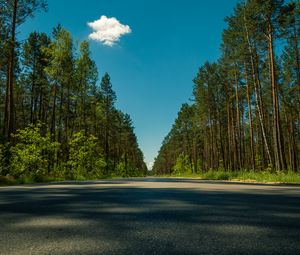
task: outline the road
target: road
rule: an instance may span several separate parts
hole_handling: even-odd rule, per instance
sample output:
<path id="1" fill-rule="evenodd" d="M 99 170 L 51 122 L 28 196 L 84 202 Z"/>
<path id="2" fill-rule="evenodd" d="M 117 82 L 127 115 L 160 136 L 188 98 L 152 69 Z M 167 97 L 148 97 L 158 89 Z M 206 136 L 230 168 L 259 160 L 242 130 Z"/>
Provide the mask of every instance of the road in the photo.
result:
<path id="1" fill-rule="evenodd" d="M 138 178 L 83 182 L 70 182 L 4 187 L 0 187 L 0 254 L 73 254 L 184 254 L 300 254 L 300 186 L 246 184 L 214 181 L 202 181 L 190 179 L 155 178 Z"/>

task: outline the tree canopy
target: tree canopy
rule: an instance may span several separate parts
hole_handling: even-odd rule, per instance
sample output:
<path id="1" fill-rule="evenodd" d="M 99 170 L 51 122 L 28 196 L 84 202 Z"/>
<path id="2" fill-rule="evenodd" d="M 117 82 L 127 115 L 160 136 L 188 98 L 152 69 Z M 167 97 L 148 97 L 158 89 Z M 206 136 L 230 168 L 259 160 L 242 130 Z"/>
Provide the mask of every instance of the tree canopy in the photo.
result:
<path id="1" fill-rule="evenodd" d="M 32 32 L 25 41 L 19 42 L 15 36 L 18 26 L 28 18 L 33 16 L 35 12 L 47 10 L 47 3 L 43 0 L 1 1 L 0 16 L 0 96 L 1 100 L 0 113 L 1 144 L 0 149 L 0 175 L 12 175 L 19 178 L 25 175 L 35 178 L 46 176 L 60 177 L 73 179 L 88 178 L 97 178 L 116 175 L 129 176 L 136 176 L 145 175 L 147 170 L 142 153 L 139 147 L 130 116 L 115 107 L 116 97 L 109 74 L 105 74 L 99 83 L 98 78 L 98 71 L 95 63 L 91 56 L 88 42 L 74 43 L 72 36 L 66 29 L 59 25 L 53 29 L 52 35 L 36 32 Z"/>
<path id="2" fill-rule="evenodd" d="M 200 67 L 195 79 L 193 91 L 194 103 L 190 105 L 183 105 L 173 126 L 163 143 L 154 164 L 154 170 L 157 174 L 172 173 L 177 171 L 178 162 L 184 162 L 193 168 L 194 172 L 213 170 L 266 170 L 298 171 L 300 163 L 300 66 L 299 50 L 300 30 L 299 14 L 300 6 L 299 1 L 268 0 L 246 0 L 237 4 L 232 15 L 226 18 L 227 28 L 223 31 L 221 48 L 222 56 L 214 63 L 206 63 Z"/>

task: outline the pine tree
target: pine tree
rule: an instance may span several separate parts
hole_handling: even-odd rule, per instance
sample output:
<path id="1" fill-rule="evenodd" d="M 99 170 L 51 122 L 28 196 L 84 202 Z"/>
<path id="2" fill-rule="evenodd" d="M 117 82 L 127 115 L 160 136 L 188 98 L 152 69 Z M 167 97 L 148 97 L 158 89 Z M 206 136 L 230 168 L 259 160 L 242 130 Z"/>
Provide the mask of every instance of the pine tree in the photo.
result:
<path id="1" fill-rule="evenodd" d="M 25 70 L 23 74 L 25 77 L 26 88 L 26 92 L 31 101 L 27 103 L 29 110 L 27 115 L 29 116 L 28 123 L 37 123 L 37 121 L 46 122 L 46 112 L 48 107 L 47 100 L 49 96 L 48 89 L 48 83 L 45 71 L 49 64 L 47 57 L 44 51 L 45 48 L 49 47 L 50 42 L 50 38 L 46 34 L 42 33 L 40 34 L 35 32 L 30 34 L 28 40 L 24 43 L 23 50 L 23 65 Z"/>
<path id="2" fill-rule="evenodd" d="M 80 44 L 80 55 L 76 62 L 76 69 L 75 73 L 77 86 L 74 88 L 75 90 L 74 114 L 78 117 L 73 119 L 73 128 L 77 127 L 81 130 L 85 130 L 85 134 L 94 132 L 91 129 L 93 125 L 91 125 L 93 121 L 95 114 L 95 109 L 93 109 L 92 99 L 95 94 L 95 88 L 98 77 L 98 72 L 95 63 L 90 57 L 89 43 L 85 41 Z"/>
<path id="3" fill-rule="evenodd" d="M 116 95 L 112 88 L 112 83 L 111 85 L 110 77 L 108 73 L 107 74 L 106 72 L 101 81 L 100 88 L 100 93 L 102 101 L 103 120 L 104 136 L 104 143 L 105 159 L 107 163 L 109 162 L 110 156 L 110 147 L 111 143 L 110 140 L 112 128 L 112 123 L 114 104 L 116 100 Z M 108 163 L 106 169 L 106 174 L 108 174 L 109 169 L 109 165 Z"/>
<path id="4" fill-rule="evenodd" d="M 7 83 L 5 105 L 4 119 L 4 123 L 3 132 L 5 137 L 9 139 L 11 134 L 15 129 L 15 105 L 14 100 L 15 74 L 14 76 L 15 68 L 15 62 L 16 36 L 16 30 L 18 26 L 25 22 L 27 18 L 33 16 L 34 12 L 38 10 L 46 10 L 46 2 L 43 0 L 5 0 L 3 4 L 4 8 L 3 9 L 4 11 L 3 16 L 9 29 L 8 51 L 7 74 Z"/>

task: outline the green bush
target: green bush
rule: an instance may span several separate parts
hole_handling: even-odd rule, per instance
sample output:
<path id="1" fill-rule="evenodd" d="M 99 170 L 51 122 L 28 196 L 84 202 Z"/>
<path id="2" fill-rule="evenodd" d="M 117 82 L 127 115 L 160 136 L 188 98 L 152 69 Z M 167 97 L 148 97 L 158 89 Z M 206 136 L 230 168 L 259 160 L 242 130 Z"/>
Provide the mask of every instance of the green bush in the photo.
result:
<path id="1" fill-rule="evenodd" d="M 190 163 L 189 157 L 186 155 L 184 155 L 183 153 L 179 155 L 176 161 L 176 163 L 173 168 L 173 170 L 176 175 L 187 174 L 191 174 L 193 171 L 192 167 Z"/>
<path id="2" fill-rule="evenodd" d="M 141 177 L 145 176 L 144 173 L 137 168 L 130 164 L 129 165 L 127 171 L 126 177 Z"/>
<path id="3" fill-rule="evenodd" d="M 59 143 L 51 141 L 49 132 L 44 136 L 42 136 L 40 131 L 41 127 L 41 124 L 37 124 L 36 126 L 30 125 L 26 128 L 22 130 L 18 130 L 16 134 L 12 135 L 17 145 L 10 147 L 11 158 L 10 163 L 10 173 L 15 176 L 19 178 L 26 176 L 28 178 L 39 178 L 46 175 L 48 170 L 49 158 L 50 154 L 56 154 L 59 148 Z"/>
<path id="4" fill-rule="evenodd" d="M 9 167 L 10 149 L 10 145 L 9 143 L 5 143 L 5 144 L 0 143 L 0 176 L 4 176 L 8 175 L 9 177 L 10 171 Z"/>
<path id="5" fill-rule="evenodd" d="M 3 144 L 0 144 L 0 176 L 3 175 L 4 175 L 5 169 L 5 157 L 4 159 L 5 151 L 4 153 L 5 149 L 5 148 Z"/>
<path id="6" fill-rule="evenodd" d="M 67 163 L 66 177 L 72 179 L 78 180 L 88 178 L 99 178 L 103 177 L 103 172 L 106 165 L 105 161 L 102 155 L 97 146 L 97 138 L 94 136 L 85 136 L 83 130 L 74 134 L 69 142 L 69 159 Z"/>
<path id="7" fill-rule="evenodd" d="M 112 175 L 114 177 L 126 177 L 126 172 L 125 163 L 123 162 L 119 162 L 116 167 L 115 170 Z"/>
<path id="8" fill-rule="evenodd" d="M 267 168 L 266 170 L 262 171 L 245 170 L 233 171 L 226 171 L 214 170 L 212 169 L 206 172 L 201 173 L 200 177 L 204 179 L 217 180 L 235 180 L 248 181 L 267 182 L 271 182 L 294 183 L 300 183 L 300 173 L 298 172 L 294 172 L 290 171 L 288 172 L 280 171 L 272 172 Z"/>
<path id="9" fill-rule="evenodd" d="M 124 162 L 119 162 L 114 170 L 111 175 L 113 177 L 141 177 L 145 176 L 143 172 L 138 169 L 130 164 L 126 165 L 128 166 L 126 167 Z"/>

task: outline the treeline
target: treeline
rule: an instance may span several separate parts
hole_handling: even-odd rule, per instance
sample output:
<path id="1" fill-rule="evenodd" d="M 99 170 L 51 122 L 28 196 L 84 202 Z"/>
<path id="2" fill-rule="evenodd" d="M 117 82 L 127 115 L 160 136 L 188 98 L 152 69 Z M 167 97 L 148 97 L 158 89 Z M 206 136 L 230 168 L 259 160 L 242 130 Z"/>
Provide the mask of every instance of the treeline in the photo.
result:
<path id="1" fill-rule="evenodd" d="M 210 170 L 259 170 L 282 171 L 289 170 L 296 171 L 300 169 L 300 60 L 299 56 L 300 30 L 300 1 L 266 0 L 246 0 L 237 4 L 232 15 L 226 18 L 227 26 L 223 33 L 223 38 L 221 47 L 222 55 L 216 63 L 206 63 L 200 67 L 194 82 L 193 96 L 195 101 L 192 105 L 184 104 L 179 113 L 174 125 L 164 141 L 154 164 L 154 171 L 158 174 L 171 173 L 183 171 L 193 173 Z"/>
<path id="2" fill-rule="evenodd" d="M 147 171 L 141 150 L 139 149 L 131 118 L 115 107 L 116 95 L 113 90 L 109 74 L 105 74 L 99 84 L 97 66 L 90 56 L 89 43 L 85 41 L 81 42 L 77 50 L 70 33 L 60 26 L 54 28 L 51 37 L 43 33 L 32 32 L 24 42 L 17 41 L 16 34 L 18 27 L 36 12 L 46 10 L 47 6 L 45 1 L 39 0 L 3 0 L 0 7 L 0 141 L 0 175 L 12 175 L 18 178 L 29 175 L 34 177 L 53 176 L 72 178 L 95 178 L 114 175 L 123 176 L 133 176 L 144 175 Z"/>

